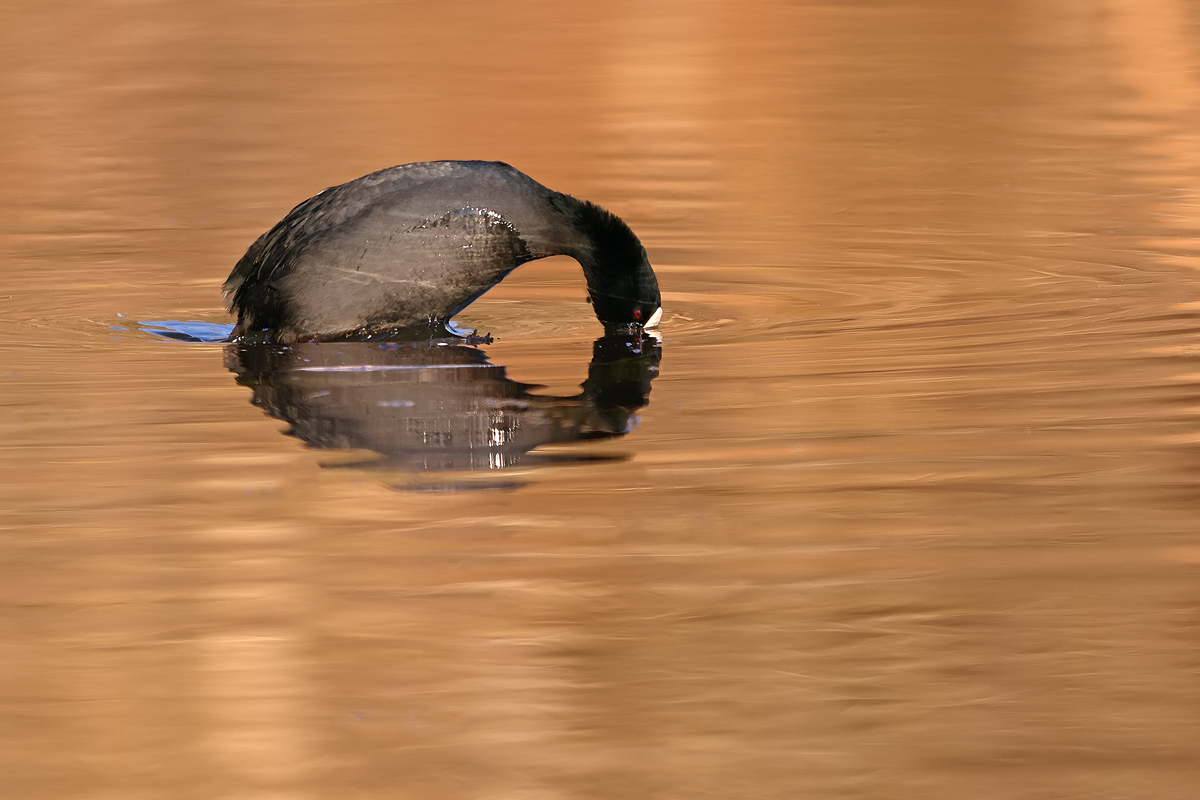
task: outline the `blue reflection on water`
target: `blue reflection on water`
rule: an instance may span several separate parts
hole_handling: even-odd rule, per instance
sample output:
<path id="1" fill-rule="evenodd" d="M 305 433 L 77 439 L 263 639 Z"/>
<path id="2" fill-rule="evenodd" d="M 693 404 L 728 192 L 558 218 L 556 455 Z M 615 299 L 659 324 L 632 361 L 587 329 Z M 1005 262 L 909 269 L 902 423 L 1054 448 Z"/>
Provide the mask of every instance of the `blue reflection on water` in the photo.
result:
<path id="1" fill-rule="evenodd" d="M 218 343 L 227 341 L 232 333 L 233 324 L 222 324 L 199 321 L 138 321 L 139 330 L 165 338 L 191 342 L 197 342 Z"/>

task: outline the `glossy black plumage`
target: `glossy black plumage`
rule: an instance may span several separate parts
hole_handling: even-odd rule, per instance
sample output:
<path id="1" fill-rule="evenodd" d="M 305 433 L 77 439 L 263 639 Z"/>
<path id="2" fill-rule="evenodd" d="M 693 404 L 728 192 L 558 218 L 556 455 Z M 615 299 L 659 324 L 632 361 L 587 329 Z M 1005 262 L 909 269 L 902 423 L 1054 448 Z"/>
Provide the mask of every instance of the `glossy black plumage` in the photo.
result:
<path id="1" fill-rule="evenodd" d="M 239 317 L 234 336 L 256 336 L 284 342 L 313 338 L 332 338 L 450 319 L 522 263 L 551 255 L 571 255 L 582 265 L 596 317 L 611 328 L 648 323 L 662 305 L 657 282 L 640 242 L 625 223 L 599 206 L 550 190 L 508 165 L 498 162 L 428 162 L 392 167 L 324 191 L 299 205 L 248 249 L 224 285 L 226 304 Z"/>

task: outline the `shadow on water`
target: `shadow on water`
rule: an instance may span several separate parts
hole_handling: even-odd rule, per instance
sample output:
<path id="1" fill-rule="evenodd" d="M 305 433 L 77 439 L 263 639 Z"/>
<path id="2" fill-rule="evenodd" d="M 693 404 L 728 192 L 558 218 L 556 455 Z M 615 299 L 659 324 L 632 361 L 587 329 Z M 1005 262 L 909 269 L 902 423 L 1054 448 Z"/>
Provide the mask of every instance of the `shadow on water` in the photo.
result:
<path id="1" fill-rule="evenodd" d="M 532 394 L 533 385 L 511 381 L 504 366 L 491 363 L 481 348 L 444 339 L 415 342 L 348 342 L 283 345 L 233 343 L 225 348 L 225 365 L 237 375 L 237 382 L 253 390 L 253 404 L 290 425 L 289 433 L 314 447 L 333 450 L 362 449 L 378 452 L 380 459 L 336 466 L 426 472 L 501 470 L 512 466 L 585 461 L 614 457 L 563 453 L 531 454 L 539 445 L 624 436 L 636 422 L 636 411 L 645 405 L 661 358 L 661 346 L 651 338 L 611 334 L 595 341 L 587 379 L 578 395 L 562 397 Z M 514 488 L 520 483 L 456 481 L 452 484 L 397 487 L 435 489 Z"/>
<path id="2" fill-rule="evenodd" d="M 540 445 L 625 436 L 637 422 L 636 411 L 645 406 L 661 360 L 661 344 L 649 335 L 608 334 L 594 341 L 588 376 L 577 396 L 549 396 L 530 393 L 537 386 L 510 380 L 504 366 L 491 363 L 480 346 L 493 340 L 452 327 L 433 326 L 386 332 L 365 340 L 290 344 L 231 342 L 224 349 L 226 367 L 237 375 L 237 383 L 253 390 L 252 403 L 290 426 L 288 433 L 321 450 L 374 450 L 381 459 L 335 464 L 328 467 L 441 473 L 501 470 L 516 466 L 618 459 L 622 456 L 570 453 L 530 453 Z M 232 326 L 198 321 L 140 321 L 142 331 L 180 342 L 227 343 Z M 523 482 L 454 481 L 394 487 L 423 490 L 454 490 L 519 487 Z"/>
<path id="3" fill-rule="evenodd" d="M 588 376 L 577 396 L 549 396 L 530 393 L 537 386 L 510 380 L 504 366 L 491 363 L 480 345 L 493 341 L 452 327 L 435 326 L 384 332 L 366 340 L 288 344 L 233 342 L 225 346 L 225 366 L 237 375 L 237 384 L 253 389 L 252 403 L 290 426 L 288 433 L 316 448 L 334 450 L 373 450 L 383 458 L 335 465 L 330 467 L 442 473 L 501 470 L 515 466 L 617 459 L 621 456 L 571 453 L 531 454 L 540 445 L 625 436 L 637 422 L 636 411 L 645 406 L 661 360 L 661 344 L 648 335 L 608 334 L 594 341 Z M 198 321 L 140 321 L 142 331 L 180 342 L 227 343 L 232 326 Z M 395 487 L 408 489 L 447 490 L 520 487 L 521 482 L 458 481 Z"/>

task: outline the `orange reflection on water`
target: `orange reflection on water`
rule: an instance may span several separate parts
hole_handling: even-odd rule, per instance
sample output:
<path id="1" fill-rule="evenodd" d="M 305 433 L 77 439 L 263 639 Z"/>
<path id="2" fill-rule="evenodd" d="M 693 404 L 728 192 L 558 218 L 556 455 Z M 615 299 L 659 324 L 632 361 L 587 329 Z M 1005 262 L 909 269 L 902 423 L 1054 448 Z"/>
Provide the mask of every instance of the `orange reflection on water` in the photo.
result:
<path id="1" fill-rule="evenodd" d="M 0 276 L 0 797 L 210 797 L 1189 797 L 1197 793 L 1197 522 L 1195 20 L 1183 2 L 959 4 L 906 0 L 881 4 L 370 4 L 48 5 L 5 11 L 0 88 Z M 625 217 L 647 244 L 667 300 L 661 365 L 627 436 L 544 445 L 492 472 L 437 475 L 290 435 L 283 402 L 269 417 L 226 366 L 222 346 L 167 341 L 137 330 L 137 320 L 223 321 L 218 286 L 252 238 L 313 192 L 388 164 L 436 158 L 504 158 L 551 187 L 600 202 Z M 561 258 L 524 267 L 461 317 L 498 339 L 481 349 L 530 402 L 587 420 L 595 325 L 576 264 Z"/>

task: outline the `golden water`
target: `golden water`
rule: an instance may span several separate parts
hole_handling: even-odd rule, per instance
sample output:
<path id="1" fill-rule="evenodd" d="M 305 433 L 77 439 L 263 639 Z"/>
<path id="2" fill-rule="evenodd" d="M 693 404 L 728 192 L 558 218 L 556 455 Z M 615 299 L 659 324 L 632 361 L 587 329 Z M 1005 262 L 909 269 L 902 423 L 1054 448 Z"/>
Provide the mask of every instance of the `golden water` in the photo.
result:
<path id="1" fill-rule="evenodd" d="M 0 790 L 2 798 L 1188 798 L 1200 795 L 1200 8 L 1183 0 L 644 3 L 218 3 L 12 3 L 0 11 Z M 505 159 L 547 185 L 609 206 L 642 235 L 665 291 L 662 361 L 638 425 L 624 438 L 550 444 L 502 471 L 440 474 L 371 462 L 371 453 L 310 448 L 251 403 L 220 345 L 173 342 L 138 329 L 137 320 L 224 321 L 218 287 L 247 245 L 296 203 L 324 187 L 391 164 L 439 158 Z M 598 332 L 573 261 L 529 264 L 461 316 L 498 339 L 484 349 L 492 363 L 551 399 L 579 393 Z"/>

